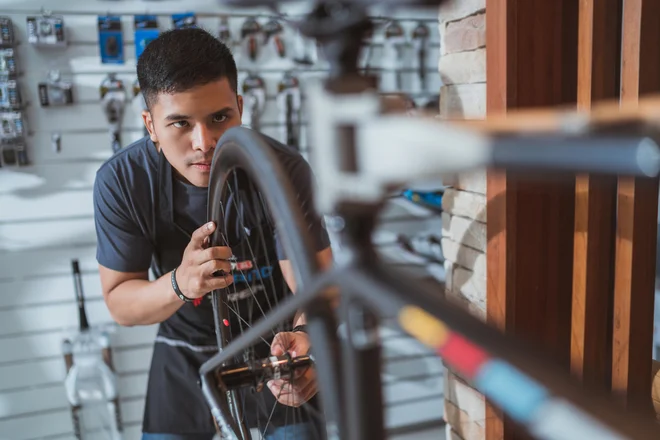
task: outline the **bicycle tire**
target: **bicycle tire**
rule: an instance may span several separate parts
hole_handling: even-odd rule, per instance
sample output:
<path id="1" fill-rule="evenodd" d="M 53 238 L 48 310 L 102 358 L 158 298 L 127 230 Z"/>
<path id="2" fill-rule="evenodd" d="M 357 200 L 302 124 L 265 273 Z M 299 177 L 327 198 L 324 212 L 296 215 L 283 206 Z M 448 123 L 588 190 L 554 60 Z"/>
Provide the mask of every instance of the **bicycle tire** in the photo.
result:
<path id="1" fill-rule="evenodd" d="M 223 205 L 223 191 L 231 184 L 229 180 L 237 169 L 244 172 L 248 179 L 262 196 L 270 216 L 274 221 L 279 240 L 292 267 L 297 291 L 306 285 L 319 270 L 315 252 L 310 235 L 307 230 L 305 217 L 297 201 L 296 193 L 271 144 L 266 137 L 251 129 L 243 127 L 236 127 L 227 131 L 218 142 L 211 165 L 208 199 L 208 220 L 215 221 L 218 226 L 210 238 L 210 246 L 224 246 L 221 226 L 224 222 Z M 227 307 L 223 307 L 217 292 L 213 292 L 214 319 L 218 345 L 221 350 L 233 340 L 226 326 L 220 325 L 228 316 Z M 230 390 L 227 394 L 229 401 L 229 410 L 234 420 L 233 431 L 240 431 L 243 438 L 250 438 L 247 428 L 241 422 L 243 417 L 239 410 L 240 402 L 236 393 Z M 299 155 L 293 148 L 290 154 Z"/>

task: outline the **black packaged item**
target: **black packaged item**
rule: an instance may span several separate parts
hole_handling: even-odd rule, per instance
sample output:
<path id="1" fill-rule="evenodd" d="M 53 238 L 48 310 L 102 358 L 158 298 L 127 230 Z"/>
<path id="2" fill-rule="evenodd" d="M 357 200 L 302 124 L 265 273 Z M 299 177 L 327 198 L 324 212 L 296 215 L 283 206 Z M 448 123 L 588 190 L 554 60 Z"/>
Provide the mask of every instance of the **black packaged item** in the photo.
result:
<path id="1" fill-rule="evenodd" d="M 48 80 L 38 84 L 39 97 L 40 103 L 42 107 L 67 105 L 73 103 L 73 82 L 62 80 L 59 71 L 53 70 L 48 73 Z"/>
<path id="2" fill-rule="evenodd" d="M 0 16 L 0 46 L 9 46 L 13 45 L 15 41 L 14 37 L 13 24 L 10 18 L 5 16 Z"/>

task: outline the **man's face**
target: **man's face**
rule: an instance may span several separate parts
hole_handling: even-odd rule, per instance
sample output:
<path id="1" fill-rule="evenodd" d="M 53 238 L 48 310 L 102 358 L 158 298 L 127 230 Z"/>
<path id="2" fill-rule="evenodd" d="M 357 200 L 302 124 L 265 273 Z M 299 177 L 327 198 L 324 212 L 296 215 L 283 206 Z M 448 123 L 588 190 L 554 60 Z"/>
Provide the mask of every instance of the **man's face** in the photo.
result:
<path id="1" fill-rule="evenodd" d="M 216 145 L 219 139 L 226 130 L 241 124 L 242 106 L 242 98 L 233 91 L 227 79 L 223 79 L 179 93 L 171 94 L 159 94 L 155 103 L 151 105 L 150 111 L 143 112 L 143 119 L 152 140 L 162 152 L 181 178 L 196 186 L 205 187 L 209 184 L 210 167 Z"/>

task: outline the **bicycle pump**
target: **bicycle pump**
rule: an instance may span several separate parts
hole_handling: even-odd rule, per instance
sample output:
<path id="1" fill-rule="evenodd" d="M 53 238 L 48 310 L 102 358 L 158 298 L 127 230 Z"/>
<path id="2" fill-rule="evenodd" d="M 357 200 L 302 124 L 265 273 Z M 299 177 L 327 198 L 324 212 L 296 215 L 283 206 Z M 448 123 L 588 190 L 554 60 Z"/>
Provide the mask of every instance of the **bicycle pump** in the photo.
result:
<path id="1" fill-rule="evenodd" d="M 257 20 L 253 18 L 248 18 L 243 24 L 241 30 L 241 38 L 245 41 L 247 41 L 247 52 L 249 57 L 252 62 L 256 61 L 258 54 L 258 43 L 257 36 L 262 30 L 261 26 Z"/>
<path id="2" fill-rule="evenodd" d="M 283 134 L 282 138 L 285 139 L 286 144 L 300 150 L 300 127 L 301 95 L 299 79 L 291 73 L 287 72 L 279 84 L 277 100 Z"/>
<path id="3" fill-rule="evenodd" d="M 426 91 L 426 62 L 428 50 L 428 44 L 430 33 L 428 26 L 424 22 L 420 22 L 414 30 L 413 29 L 412 37 L 418 56 L 418 63 L 420 86 L 421 91 Z"/>
<path id="4" fill-rule="evenodd" d="M 110 73 L 102 82 L 100 88 L 101 103 L 103 111 L 106 117 L 109 127 L 112 151 L 115 153 L 121 149 L 121 126 L 125 107 L 128 99 L 126 90 L 122 81 L 118 79 L 114 73 Z"/>
<path id="5" fill-rule="evenodd" d="M 265 24 L 263 28 L 264 38 L 264 45 L 268 44 L 272 37 L 275 47 L 276 51 L 280 58 L 286 58 L 286 49 L 283 37 L 283 28 L 279 21 L 273 19 Z"/>
<path id="6" fill-rule="evenodd" d="M 244 103 L 245 109 L 243 115 L 243 123 L 256 131 L 260 131 L 260 118 L 265 106 L 266 97 L 265 82 L 261 77 L 253 73 L 250 73 L 243 82 L 243 87 Z"/>
<path id="7" fill-rule="evenodd" d="M 388 45 L 390 45 L 394 50 L 396 54 L 396 61 L 395 65 L 396 75 L 396 87 L 397 91 L 402 91 L 403 87 L 402 74 L 401 70 L 404 53 L 404 49 L 406 44 L 406 39 L 404 30 L 398 21 L 393 20 L 386 28 L 385 31 L 385 37 Z"/>

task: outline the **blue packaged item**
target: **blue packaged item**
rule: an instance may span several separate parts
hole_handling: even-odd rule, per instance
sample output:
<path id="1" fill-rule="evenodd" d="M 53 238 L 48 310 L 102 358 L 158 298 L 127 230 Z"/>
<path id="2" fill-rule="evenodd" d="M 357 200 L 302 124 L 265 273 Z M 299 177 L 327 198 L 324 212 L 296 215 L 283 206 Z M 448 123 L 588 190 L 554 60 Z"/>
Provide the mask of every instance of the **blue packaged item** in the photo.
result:
<path id="1" fill-rule="evenodd" d="M 136 59 L 139 58 L 148 44 L 159 36 L 159 31 L 158 27 L 157 16 L 153 15 L 136 15 L 134 18 L 134 25 L 135 29 L 134 34 L 135 41 Z"/>
<path id="2" fill-rule="evenodd" d="M 98 23 L 99 43 L 101 58 L 102 64 L 124 64 L 124 47 L 121 20 L 119 16 L 98 16 Z"/>
<path id="3" fill-rule="evenodd" d="M 172 15 L 173 25 L 175 29 L 178 29 L 192 27 L 197 27 L 196 18 L 195 14 L 191 12 L 185 12 L 187 13 L 174 14 Z"/>

